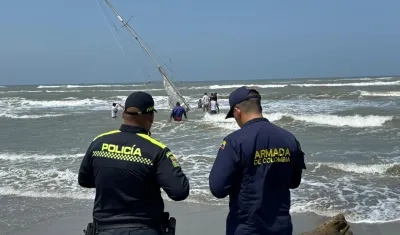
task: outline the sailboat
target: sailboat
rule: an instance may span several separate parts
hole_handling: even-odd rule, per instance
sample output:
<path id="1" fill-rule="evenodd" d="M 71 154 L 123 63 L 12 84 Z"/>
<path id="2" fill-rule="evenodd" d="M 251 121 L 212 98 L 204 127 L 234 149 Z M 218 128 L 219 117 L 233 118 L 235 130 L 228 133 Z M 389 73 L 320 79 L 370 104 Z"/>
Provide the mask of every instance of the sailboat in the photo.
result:
<path id="1" fill-rule="evenodd" d="M 115 14 L 118 19 L 123 25 L 130 33 L 136 40 L 152 61 L 156 66 L 158 71 L 161 75 L 163 80 L 163 84 L 165 89 L 168 96 L 168 103 L 171 109 L 172 108 L 173 108 L 178 100 L 181 104 L 186 110 L 187 111 L 191 110 L 190 106 L 183 96 L 182 96 L 178 90 L 174 85 L 167 74 L 157 61 L 156 61 L 154 56 L 149 51 L 141 40 L 138 34 L 130 27 L 129 23 L 122 18 L 122 17 L 108 0 L 105 0 L 106 3 L 111 9 Z"/>

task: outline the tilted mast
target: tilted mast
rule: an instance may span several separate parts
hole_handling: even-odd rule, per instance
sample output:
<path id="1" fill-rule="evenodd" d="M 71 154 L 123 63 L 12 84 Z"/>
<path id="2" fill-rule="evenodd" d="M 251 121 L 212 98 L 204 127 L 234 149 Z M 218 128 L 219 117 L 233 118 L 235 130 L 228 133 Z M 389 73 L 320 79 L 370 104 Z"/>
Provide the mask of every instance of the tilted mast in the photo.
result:
<path id="1" fill-rule="evenodd" d="M 182 100 L 188 111 L 190 110 L 190 106 L 189 105 L 170 80 L 168 76 L 149 51 L 140 40 L 138 35 L 130 26 L 119 14 L 115 8 L 111 5 L 108 0 L 104 0 L 107 4 L 112 10 L 120 21 L 122 22 L 124 27 L 126 27 L 142 48 L 147 54 L 156 66 L 157 66 L 158 70 L 165 80 L 167 80 L 169 87 L 170 85 L 173 89 Z"/>

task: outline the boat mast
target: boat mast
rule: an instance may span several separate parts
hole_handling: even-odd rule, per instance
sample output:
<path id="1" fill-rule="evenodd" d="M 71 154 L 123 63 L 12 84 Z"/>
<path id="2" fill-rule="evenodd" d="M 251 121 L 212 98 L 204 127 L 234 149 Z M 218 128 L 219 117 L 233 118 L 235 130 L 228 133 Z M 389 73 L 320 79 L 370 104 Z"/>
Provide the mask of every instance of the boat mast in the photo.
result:
<path id="1" fill-rule="evenodd" d="M 145 51 L 157 67 L 161 67 L 159 65 L 151 54 L 147 49 L 142 43 L 139 39 L 137 34 L 130 26 L 119 14 L 113 6 L 107 1 L 109 0 L 105 0 L 105 1 L 112 10 L 116 15 L 117 17 L 123 24 L 134 37 L 138 42 L 140 45 Z"/>
<path id="2" fill-rule="evenodd" d="M 155 59 L 144 45 L 139 38 L 139 37 L 137 34 L 123 18 L 119 14 L 117 11 L 108 0 L 105 0 L 105 1 L 109 7 L 110 7 L 117 17 L 123 24 L 137 41 L 142 48 L 147 54 L 151 59 L 153 62 L 157 67 L 160 73 L 166 78 L 170 85 L 174 88 L 175 92 L 179 95 L 186 106 L 187 106 L 188 110 L 190 110 L 190 106 L 189 105 L 173 84 L 169 79 L 167 75 L 160 65 L 159 65 Z"/>

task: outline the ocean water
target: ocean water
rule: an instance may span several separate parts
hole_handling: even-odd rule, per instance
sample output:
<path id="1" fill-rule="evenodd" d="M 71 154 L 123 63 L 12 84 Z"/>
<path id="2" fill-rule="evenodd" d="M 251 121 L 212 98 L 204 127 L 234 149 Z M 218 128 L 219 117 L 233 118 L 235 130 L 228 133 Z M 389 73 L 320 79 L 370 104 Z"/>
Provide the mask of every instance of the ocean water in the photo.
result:
<path id="1" fill-rule="evenodd" d="M 100 133 L 119 128 L 122 118 L 111 119 L 111 102 L 122 102 L 132 91 L 145 90 L 154 96 L 158 111 L 152 131 L 153 137 L 165 143 L 177 156 L 191 183 L 191 194 L 188 201 L 205 204 L 227 204 L 227 200 L 215 200 L 208 191 L 208 174 L 223 137 L 239 128 L 233 120 L 224 120 L 228 107 L 228 95 L 234 89 L 243 85 L 254 86 L 262 93 L 264 116 L 272 122 L 289 130 L 297 136 L 305 152 L 307 169 L 301 186 L 292 192 L 292 212 L 312 212 L 322 215 L 332 215 L 342 211 L 350 222 L 382 222 L 400 219 L 400 163 L 400 77 L 365 77 L 361 78 L 303 79 L 208 82 L 187 82 L 176 85 L 192 106 L 193 110 L 188 115 L 190 122 L 182 124 L 167 123 L 169 112 L 166 94 L 161 83 L 145 84 L 51 85 L 21 86 L 0 86 L 0 205 L 0 229 L 7 234 L 12 234 L 13 229 L 31 224 L 69 212 L 91 208 L 95 191 L 82 188 L 77 184 L 77 174 L 82 157 L 93 138 Z M 221 114 L 210 116 L 197 109 L 197 102 L 204 92 L 218 92 Z"/>

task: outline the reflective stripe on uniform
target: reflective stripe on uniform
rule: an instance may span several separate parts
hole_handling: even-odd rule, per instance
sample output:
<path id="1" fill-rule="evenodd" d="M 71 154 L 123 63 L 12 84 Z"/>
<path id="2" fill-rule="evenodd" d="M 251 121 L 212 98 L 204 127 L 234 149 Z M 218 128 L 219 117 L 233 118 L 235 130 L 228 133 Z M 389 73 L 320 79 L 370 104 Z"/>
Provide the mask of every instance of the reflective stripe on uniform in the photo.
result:
<path id="1" fill-rule="evenodd" d="M 167 146 L 160 142 L 154 139 L 148 135 L 140 133 L 137 133 L 137 135 L 149 141 L 155 145 L 156 145 L 162 148 L 163 149 L 165 149 Z"/>
<path id="2" fill-rule="evenodd" d="M 99 138 L 103 136 L 114 134 L 122 132 L 119 130 L 112 130 L 114 131 L 110 131 L 99 135 L 94 138 L 93 141 L 94 141 Z"/>
<path id="3" fill-rule="evenodd" d="M 151 160 L 147 158 L 141 157 L 139 156 L 122 154 L 112 153 L 105 151 L 93 151 L 92 156 L 95 157 L 101 157 L 114 159 L 119 160 L 129 161 L 134 162 L 145 164 L 152 166 L 153 164 Z"/>

